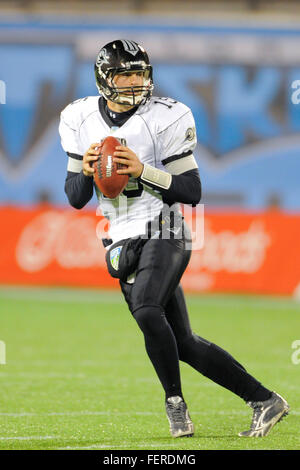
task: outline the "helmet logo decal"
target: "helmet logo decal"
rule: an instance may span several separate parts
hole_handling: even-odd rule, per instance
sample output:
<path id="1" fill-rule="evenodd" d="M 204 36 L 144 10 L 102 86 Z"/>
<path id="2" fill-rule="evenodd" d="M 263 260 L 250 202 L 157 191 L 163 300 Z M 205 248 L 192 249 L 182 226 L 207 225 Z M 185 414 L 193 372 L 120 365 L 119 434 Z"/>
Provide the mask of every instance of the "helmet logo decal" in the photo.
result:
<path id="1" fill-rule="evenodd" d="M 105 48 L 103 48 L 99 53 L 98 57 L 97 58 L 96 64 L 98 67 L 105 63 L 108 64 L 109 64 L 109 57 Z"/>
<path id="2" fill-rule="evenodd" d="M 132 54 L 134 56 L 139 52 L 139 48 L 137 44 L 131 41 L 127 40 L 121 40 L 122 43 L 125 51 Z"/>

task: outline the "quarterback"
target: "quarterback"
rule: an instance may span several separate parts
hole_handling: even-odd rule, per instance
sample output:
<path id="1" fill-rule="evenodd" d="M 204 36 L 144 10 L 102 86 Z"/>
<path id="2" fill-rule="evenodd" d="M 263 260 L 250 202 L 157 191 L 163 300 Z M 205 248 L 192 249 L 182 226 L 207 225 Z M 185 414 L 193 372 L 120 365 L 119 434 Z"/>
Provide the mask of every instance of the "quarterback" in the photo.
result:
<path id="1" fill-rule="evenodd" d="M 102 240 L 107 250 L 106 260 L 109 272 L 119 279 L 121 290 L 132 314 L 144 336 L 145 348 L 164 391 L 166 412 L 172 437 L 193 436 L 194 428 L 182 391 L 179 362 L 183 361 L 208 378 L 236 394 L 254 410 L 250 429 L 239 436 L 265 436 L 278 421 L 288 413 L 289 405 L 280 395 L 266 388 L 226 351 L 194 333 L 191 328 L 180 280 L 189 262 L 191 254 L 191 234 L 179 208 L 181 204 L 197 205 L 201 198 L 201 185 L 198 168 L 193 152 L 196 145 L 195 123 L 191 110 L 185 105 L 173 99 L 153 96 L 152 68 L 146 51 L 134 41 L 122 39 L 108 43 L 99 52 L 95 65 L 96 82 L 100 95 L 82 98 L 70 104 L 62 111 L 59 129 L 63 148 L 68 156 L 68 162 L 65 189 L 70 204 L 77 209 L 84 207 L 92 197 L 95 188 L 102 213 L 110 222 L 109 239 Z M 126 165 L 117 171 L 130 176 L 124 191 L 114 199 L 105 198 L 93 182 L 93 164 L 101 152 L 101 143 L 106 137 L 113 135 L 120 143 L 113 156 L 115 162 Z"/>

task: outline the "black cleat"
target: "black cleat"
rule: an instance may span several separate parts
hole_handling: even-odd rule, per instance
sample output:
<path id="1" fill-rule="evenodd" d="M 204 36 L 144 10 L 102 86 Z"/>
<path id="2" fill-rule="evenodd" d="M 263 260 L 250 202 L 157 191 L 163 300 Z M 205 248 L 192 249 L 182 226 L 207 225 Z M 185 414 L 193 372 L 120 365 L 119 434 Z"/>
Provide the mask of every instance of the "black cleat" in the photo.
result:
<path id="1" fill-rule="evenodd" d="M 189 437 L 193 436 L 194 432 L 194 426 L 190 418 L 186 404 L 182 398 L 178 396 L 174 396 L 167 399 L 166 404 L 166 411 L 170 426 L 170 432 L 173 437 Z"/>
<path id="2" fill-rule="evenodd" d="M 247 403 L 254 411 L 250 430 L 239 433 L 239 436 L 252 437 L 262 437 L 267 435 L 275 424 L 288 414 L 290 408 L 287 402 L 280 395 L 273 391 L 271 398 L 265 401 L 255 402 L 249 402 Z"/>

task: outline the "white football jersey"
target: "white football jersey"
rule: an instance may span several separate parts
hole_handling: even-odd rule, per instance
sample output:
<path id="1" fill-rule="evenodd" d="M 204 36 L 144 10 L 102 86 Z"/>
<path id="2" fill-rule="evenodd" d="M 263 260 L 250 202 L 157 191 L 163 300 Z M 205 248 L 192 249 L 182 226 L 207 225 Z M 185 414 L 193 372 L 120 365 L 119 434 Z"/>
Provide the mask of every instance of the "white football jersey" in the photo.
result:
<path id="1" fill-rule="evenodd" d="M 123 139 L 126 145 L 134 151 L 141 162 L 173 174 L 179 174 L 198 167 L 192 153 L 196 145 L 195 122 L 191 111 L 187 106 L 170 98 L 164 98 L 152 97 L 145 105 L 140 105 L 135 113 L 120 127 L 110 127 L 107 120 L 102 117 L 99 108 L 99 96 L 90 96 L 73 102 L 62 111 L 59 129 L 63 149 L 69 154 L 68 171 L 79 173 L 82 169 L 82 157 L 92 143 L 99 142 L 106 137 L 112 135 L 119 139 Z M 163 207 L 162 197 L 159 192 L 131 177 L 124 191 L 116 199 L 110 199 L 106 197 L 95 187 L 102 213 L 110 222 L 109 234 L 114 243 L 120 240 L 145 233 L 145 229 L 147 222 L 159 214 Z"/>

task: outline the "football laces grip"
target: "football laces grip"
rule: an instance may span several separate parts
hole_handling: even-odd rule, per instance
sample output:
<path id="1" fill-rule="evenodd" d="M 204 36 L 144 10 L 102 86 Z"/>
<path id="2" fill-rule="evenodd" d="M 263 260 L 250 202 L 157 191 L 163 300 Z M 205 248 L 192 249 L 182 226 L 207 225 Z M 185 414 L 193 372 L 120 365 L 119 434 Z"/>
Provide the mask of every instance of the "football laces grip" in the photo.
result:
<path id="1" fill-rule="evenodd" d="M 99 148 L 100 148 L 102 144 L 105 139 L 103 137 L 100 141 L 100 143 L 99 147 L 95 147 L 96 152 Z"/>

